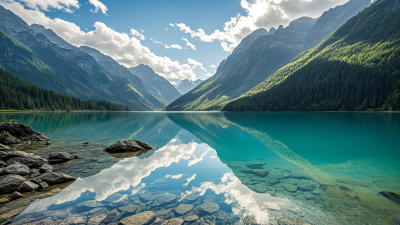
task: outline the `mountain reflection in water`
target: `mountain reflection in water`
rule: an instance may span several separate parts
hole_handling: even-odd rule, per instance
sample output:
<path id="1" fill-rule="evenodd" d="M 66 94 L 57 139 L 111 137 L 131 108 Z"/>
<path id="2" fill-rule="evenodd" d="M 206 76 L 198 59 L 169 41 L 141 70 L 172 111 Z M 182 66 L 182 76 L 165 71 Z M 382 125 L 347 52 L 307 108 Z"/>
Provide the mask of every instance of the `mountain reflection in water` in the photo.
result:
<path id="1" fill-rule="evenodd" d="M 120 207 L 135 205 L 143 211 L 153 211 L 161 221 L 177 217 L 184 218 L 189 215 L 199 215 L 197 222 L 230 224 L 237 223 L 284 224 L 289 221 L 307 224 L 391 224 L 398 219 L 400 207 L 380 194 L 383 190 L 400 192 L 400 170 L 397 140 L 400 135 L 400 115 L 386 113 L 192 113 L 134 112 L 136 113 L 57 113 L 3 115 L 4 119 L 15 118 L 21 123 L 25 123 L 42 132 L 52 140 L 53 144 L 50 148 L 37 151 L 39 155 L 46 156 L 51 152 L 63 150 L 80 156 L 80 160 L 73 160 L 70 165 L 56 167 L 57 171 L 68 173 L 80 178 L 57 195 L 34 202 L 14 220 L 31 222 L 51 217 L 54 221 L 67 223 L 69 218 L 76 218 L 91 224 L 114 213 L 119 216 L 108 222 L 116 222 L 137 212 L 125 212 Z M 154 145 L 158 148 L 138 156 L 126 158 L 116 158 L 101 150 L 120 139 L 138 139 Z M 200 207 L 207 202 L 218 203 L 219 210 L 211 214 L 204 214 Z M 175 212 L 176 207 L 182 203 L 191 204 L 194 208 L 184 216 Z M 175 194 L 176 199 L 158 205 L 163 193 Z M 85 141 L 93 143 L 87 147 L 79 144 Z"/>

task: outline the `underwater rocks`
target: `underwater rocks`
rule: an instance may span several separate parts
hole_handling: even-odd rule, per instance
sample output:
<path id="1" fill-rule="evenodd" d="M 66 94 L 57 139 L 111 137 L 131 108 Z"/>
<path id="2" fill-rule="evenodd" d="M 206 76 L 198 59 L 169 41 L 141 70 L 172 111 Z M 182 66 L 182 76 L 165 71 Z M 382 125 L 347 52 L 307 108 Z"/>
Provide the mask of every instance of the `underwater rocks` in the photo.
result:
<path id="1" fill-rule="evenodd" d="M 286 183 L 282 185 L 287 191 L 292 192 L 296 192 L 297 188 L 297 186 L 292 184 L 288 184 Z"/>
<path id="2" fill-rule="evenodd" d="M 328 187 L 325 192 L 325 194 L 331 197 L 339 198 L 343 199 L 350 198 L 352 197 L 346 192 L 339 189 L 333 188 L 332 187 Z"/>
<path id="3" fill-rule="evenodd" d="M 240 172 L 248 174 L 253 174 L 260 177 L 264 177 L 268 175 L 269 173 L 269 171 L 264 169 L 255 169 L 251 170 L 243 170 Z"/>
<path id="4" fill-rule="evenodd" d="M 179 218 L 174 218 L 170 219 L 162 223 L 161 225 L 181 225 L 184 221 L 183 219 Z"/>
<path id="5" fill-rule="evenodd" d="M 147 211 L 131 216 L 127 217 L 121 220 L 118 224 L 121 225 L 146 225 L 151 223 L 156 219 L 156 215 L 151 211 Z"/>
<path id="6" fill-rule="evenodd" d="M 289 217 L 281 217 L 280 219 L 279 217 L 278 224 L 281 225 L 310 225 L 310 224 L 303 220 L 299 218 Z"/>
<path id="7" fill-rule="evenodd" d="M 72 160 L 71 159 L 71 157 L 69 153 L 65 152 L 55 152 L 50 154 L 49 155 L 49 162 L 52 163 L 60 163 L 64 162 Z"/>
<path id="8" fill-rule="evenodd" d="M 398 193 L 391 191 L 385 190 L 380 192 L 378 192 L 382 195 L 390 200 L 391 200 L 397 203 L 400 203 L 400 193 Z"/>
<path id="9" fill-rule="evenodd" d="M 188 215 L 184 217 L 184 221 L 188 222 L 192 222 L 197 220 L 198 218 L 199 220 L 199 216 L 197 215 Z"/>
<path id="10" fill-rule="evenodd" d="M 162 193 L 164 194 L 159 194 L 156 196 L 154 201 L 152 205 L 154 207 L 165 205 L 166 205 L 174 201 L 177 197 L 175 195 L 168 193 Z"/>
<path id="11" fill-rule="evenodd" d="M 3 146 L 0 146 L 2 149 L 13 148 L 24 148 L 29 146 L 33 146 L 38 147 L 51 144 L 50 139 L 41 133 L 33 130 L 32 128 L 28 126 L 23 124 L 11 123 L 0 123 L 0 144 Z"/>
<path id="12" fill-rule="evenodd" d="M 209 214 L 217 212 L 220 208 L 218 204 L 211 202 L 207 203 L 203 203 L 203 204 L 199 206 L 198 210 L 200 214 Z"/>
<path id="13" fill-rule="evenodd" d="M 183 215 L 187 213 L 193 209 L 193 205 L 187 204 L 182 204 L 178 206 L 175 210 L 175 212 L 181 215 Z"/>
<path id="14" fill-rule="evenodd" d="M 126 152 L 135 151 L 141 151 L 155 149 L 155 148 L 144 142 L 139 141 L 135 140 L 121 140 L 119 141 L 118 141 L 113 145 L 106 148 L 105 151 L 109 152 L 110 153 Z"/>
<path id="15" fill-rule="evenodd" d="M 126 206 L 120 207 L 119 206 L 118 210 L 123 212 L 127 212 L 131 213 L 136 211 L 138 207 L 137 205 L 133 205 L 131 204 Z"/>

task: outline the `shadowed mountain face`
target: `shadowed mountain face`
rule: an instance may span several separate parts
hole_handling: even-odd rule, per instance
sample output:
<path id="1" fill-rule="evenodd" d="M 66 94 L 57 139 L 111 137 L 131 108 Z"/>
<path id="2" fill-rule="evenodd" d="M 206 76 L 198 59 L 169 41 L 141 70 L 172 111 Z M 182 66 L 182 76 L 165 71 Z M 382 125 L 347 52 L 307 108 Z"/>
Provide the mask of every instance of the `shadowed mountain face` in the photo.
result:
<path id="1" fill-rule="evenodd" d="M 187 79 L 184 80 L 182 80 L 180 84 L 175 85 L 175 87 L 181 94 L 185 94 L 190 91 L 204 81 L 199 79 L 198 80 L 190 81 Z"/>
<path id="2" fill-rule="evenodd" d="M 22 19 L 10 11 L 0 5 L 0 29 L 10 36 L 2 34 L 5 38 L 1 39 L 2 45 L 7 46 L 3 43 L 11 43 L 11 46 L 5 47 L 6 52 L 14 52 L 5 58 L 9 58 L 8 63 L 1 64 L 6 68 L 32 83 L 42 88 L 53 90 L 57 92 L 82 99 L 100 100 L 104 100 L 122 104 L 136 110 L 150 110 L 163 108 L 163 105 L 154 98 L 155 102 L 160 105 L 157 106 L 147 100 L 143 94 L 139 92 L 133 83 L 126 79 L 113 76 L 98 64 L 91 56 L 66 42 L 52 31 L 44 28 L 43 26 L 37 25 L 28 26 Z M 31 70 L 36 71 L 41 70 L 45 73 L 37 72 L 41 74 L 40 78 L 32 76 Z M 18 67 L 13 66 L 12 62 L 18 61 Z M 13 51 L 17 49 L 21 51 Z"/>
<path id="3" fill-rule="evenodd" d="M 197 111 L 206 110 L 219 110 L 229 101 L 252 89 L 285 65 L 289 63 L 299 54 L 304 51 L 316 46 L 321 41 L 349 19 L 372 3 L 368 0 L 352 0 L 347 3 L 329 10 L 316 20 L 308 17 L 304 17 L 294 20 L 286 27 L 281 26 L 276 30 L 271 30 L 271 32 L 260 30 L 255 31 L 247 37 L 241 43 L 226 60 L 222 61 L 217 70 L 216 74 L 191 91 L 179 98 L 168 106 L 165 110 L 176 111 L 184 111 L 193 110 Z"/>
<path id="4" fill-rule="evenodd" d="M 181 93 L 168 81 L 163 77 L 154 72 L 153 69 L 146 65 L 141 64 L 137 66 L 129 68 L 129 71 L 139 77 L 143 81 L 144 85 L 150 93 L 162 102 L 167 106 L 171 102 L 181 96 Z"/>
<path id="5" fill-rule="evenodd" d="M 400 53 L 399 47 L 400 39 L 400 10 L 396 8 L 398 0 L 381 0 L 361 12 L 352 18 L 316 47 L 307 52 L 303 53 L 290 63 L 254 88 L 226 105 L 222 110 L 231 111 L 287 111 L 357 111 L 374 110 L 395 111 L 400 109 L 400 75 L 399 71 Z"/>

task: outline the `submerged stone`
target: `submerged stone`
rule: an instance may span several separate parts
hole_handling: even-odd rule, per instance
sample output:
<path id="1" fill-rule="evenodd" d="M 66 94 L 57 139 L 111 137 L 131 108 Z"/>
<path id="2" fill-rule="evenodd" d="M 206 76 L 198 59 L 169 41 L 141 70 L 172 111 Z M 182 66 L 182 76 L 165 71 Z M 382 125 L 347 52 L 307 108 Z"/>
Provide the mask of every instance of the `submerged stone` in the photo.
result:
<path id="1" fill-rule="evenodd" d="M 220 207 L 219 206 L 217 203 L 210 202 L 208 203 L 203 203 L 203 204 L 199 206 L 198 210 L 200 214 L 209 214 L 214 213 L 218 211 Z"/>
<path id="2" fill-rule="evenodd" d="M 151 223 L 156 219 L 156 215 L 151 211 L 147 211 L 131 216 L 127 217 L 121 220 L 118 224 L 121 225 L 146 225 Z"/>
<path id="3" fill-rule="evenodd" d="M 389 199 L 395 202 L 400 203 L 400 193 L 395 192 L 386 190 L 379 192 L 380 194 Z"/>
<path id="4" fill-rule="evenodd" d="M 286 190 L 289 192 L 296 192 L 297 190 L 297 186 L 292 184 L 288 184 L 286 183 L 282 185 L 285 189 Z"/>
<path id="5" fill-rule="evenodd" d="M 264 163 L 260 164 L 250 164 L 246 165 L 248 168 L 253 169 L 263 169 L 263 166 L 267 163 Z"/>
<path id="6" fill-rule="evenodd" d="M 325 192 L 325 194 L 331 197 L 346 199 L 352 198 L 351 197 L 347 192 L 337 189 L 330 187 L 328 187 Z"/>
<path id="7" fill-rule="evenodd" d="M 163 222 L 162 225 L 181 225 L 184 221 L 183 219 L 179 218 L 173 218 L 171 219 L 170 219 L 166 221 Z"/>
<path id="8" fill-rule="evenodd" d="M 310 225 L 310 224 L 302 219 L 293 217 L 285 216 L 287 217 L 280 217 L 278 221 L 279 225 Z"/>
<path id="9" fill-rule="evenodd" d="M 177 213 L 181 215 L 183 215 L 187 213 L 193 209 L 193 205 L 187 204 L 183 204 L 179 205 L 175 210 L 176 212 Z"/>
<path id="10" fill-rule="evenodd" d="M 196 220 L 200 218 L 199 217 L 198 215 L 188 215 L 184 217 L 184 220 L 188 222 L 191 222 Z"/>
<path id="11" fill-rule="evenodd" d="M 269 173 L 269 171 L 268 170 L 260 169 L 255 169 L 251 170 L 243 170 L 241 171 L 242 173 L 251 174 L 261 177 L 264 177 L 268 175 Z"/>
<path id="12" fill-rule="evenodd" d="M 118 208 L 119 211 L 128 212 L 134 212 L 136 211 L 138 207 L 137 205 L 131 205 L 133 204 L 121 207 Z"/>
<path id="13" fill-rule="evenodd" d="M 165 205 L 166 205 L 174 201 L 177 197 L 175 195 L 168 193 L 162 193 L 164 194 L 159 194 L 156 196 L 154 201 L 152 205 L 154 207 Z"/>
<path id="14" fill-rule="evenodd" d="M 142 201 L 146 202 L 154 200 L 155 197 L 151 194 L 149 193 L 142 193 L 144 194 L 140 194 L 139 197 Z"/>

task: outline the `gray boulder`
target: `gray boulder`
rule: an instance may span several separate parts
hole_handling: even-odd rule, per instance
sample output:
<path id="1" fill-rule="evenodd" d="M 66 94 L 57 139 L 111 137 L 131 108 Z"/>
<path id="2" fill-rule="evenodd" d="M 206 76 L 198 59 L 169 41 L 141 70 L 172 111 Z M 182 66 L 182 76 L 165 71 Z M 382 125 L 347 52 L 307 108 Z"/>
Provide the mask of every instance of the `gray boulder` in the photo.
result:
<path id="1" fill-rule="evenodd" d="M 184 220 L 188 222 L 191 222 L 196 220 L 200 218 L 196 215 L 188 215 L 184 217 Z"/>
<path id="2" fill-rule="evenodd" d="M 55 184 L 64 183 L 70 181 L 75 180 L 77 179 L 73 177 L 62 173 L 50 172 L 52 173 L 45 173 L 40 175 L 39 178 L 40 179 L 49 184 Z"/>
<path id="3" fill-rule="evenodd" d="M 9 197 L 12 199 L 17 199 L 22 197 L 22 194 L 20 192 L 16 191 L 14 191 Z"/>
<path id="4" fill-rule="evenodd" d="M 151 223 L 156 219 L 156 215 L 151 211 L 147 211 L 131 216 L 127 217 L 123 219 L 119 222 L 119 225 L 146 225 Z"/>
<path id="5" fill-rule="evenodd" d="M 220 208 L 218 204 L 211 202 L 207 203 L 203 203 L 203 204 L 199 206 L 198 210 L 200 214 L 209 214 L 217 212 Z"/>
<path id="6" fill-rule="evenodd" d="M 7 146 L 0 143 L 0 151 L 8 151 L 10 148 L 11 150 L 11 148 Z"/>
<path id="7" fill-rule="evenodd" d="M 53 167 L 48 164 L 43 164 L 40 168 L 40 172 L 45 173 L 51 173 L 53 169 Z"/>
<path id="8" fill-rule="evenodd" d="M 39 186 L 39 188 L 40 190 L 47 189 L 49 186 L 46 182 L 42 182 L 38 184 Z"/>
<path id="9" fill-rule="evenodd" d="M 39 186 L 39 185 L 29 181 L 26 181 L 22 183 L 17 189 L 17 191 L 22 192 L 26 192 L 35 191 Z"/>
<path id="10" fill-rule="evenodd" d="M 33 156 L 23 157 L 15 157 L 8 160 L 7 159 L 7 164 L 11 165 L 12 164 L 16 162 L 20 163 L 21 164 L 25 165 L 29 167 L 39 167 L 43 165 L 43 164 L 47 162 L 47 160 L 42 158 L 39 156 L 35 156 L 31 155 Z"/>
<path id="11" fill-rule="evenodd" d="M 131 213 L 136 211 L 138 207 L 139 206 L 131 204 L 126 206 L 120 207 L 119 206 L 118 210 L 123 212 L 127 212 Z"/>
<path id="12" fill-rule="evenodd" d="M 30 174 L 30 170 L 28 166 L 21 164 L 17 162 L 14 163 L 4 168 L 4 171 L 9 174 L 25 175 L 29 175 Z"/>
<path id="13" fill-rule="evenodd" d="M 8 175 L 0 177 L 0 193 L 7 193 L 12 192 L 17 188 L 19 187 L 21 183 L 22 183 L 27 180 L 26 179 L 19 175 L 12 174 Z"/>
<path id="14" fill-rule="evenodd" d="M 142 201 L 146 202 L 154 200 L 155 197 L 151 194 L 146 192 L 147 193 L 143 193 L 139 195 L 139 197 Z"/>
<path id="15" fill-rule="evenodd" d="M 3 161 L 0 161 L 0 167 L 4 167 L 8 165 L 8 164 Z"/>
<path id="16" fill-rule="evenodd" d="M 162 225 L 179 225 L 183 224 L 184 220 L 180 218 L 173 218 L 171 219 L 170 219 L 166 221 L 163 222 Z"/>
<path id="17" fill-rule="evenodd" d="M 30 154 L 25 152 L 14 150 L 16 151 L 1 152 L 0 155 L 1 160 L 6 161 L 12 158 L 18 157 L 22 157 L 29 158 L 34 154 Z"/>
<path id="18" fill-rule="evenodd" d="M 47 145 L 51 144 L 50 139 L 41 133 L 33 130 L 32 128 L 28 126 L 23 124 L 11 123 L 0 123 L 0 143 L 9 147 L 14 147 L 16 146 L 21 147 L 25 147 L 31 145 L 36 145 L 34 146 L 43 145 Z"/>
<path id="19" fill-rule="evenodd" d="M 178 206 L 175 210 L 175 212 L 181 215 L 183 215 L 187 213 L 193 209 L 193 205 L 187 204 L 182 204 Z"/>
<path id="20" fill-rule="evenodd" d="M 175 195 L 168 193 L 162 193 L 164 194 L 159 194 L 156 196 L 154 201 L 152 205 L 154 207 L 165 205 L 166 205 L 176 200 L 177 197 Z"/>
<path id="21" fill-rule="evenodd" d="M 67 161 L 71 160 L 71 157 L 69 153 L 65 152 L 56 152 L 49 154 L 49 159 L 56 159 L 60 160 Z"/>
<path id="22" fill-rule="evenodd" d="M 105 151 L 110 152 L 122 152 L 141 151 L 146 150 L 155 149 L 155 148 L 146 143 L 140 141 L 132 140 L 122 140 L 118 141 L 113 145 L 106 148 Z"/>

